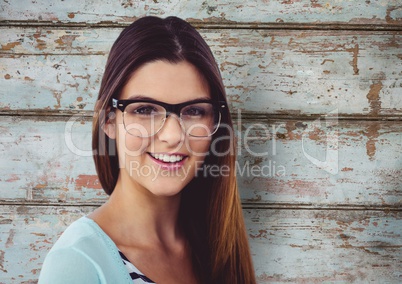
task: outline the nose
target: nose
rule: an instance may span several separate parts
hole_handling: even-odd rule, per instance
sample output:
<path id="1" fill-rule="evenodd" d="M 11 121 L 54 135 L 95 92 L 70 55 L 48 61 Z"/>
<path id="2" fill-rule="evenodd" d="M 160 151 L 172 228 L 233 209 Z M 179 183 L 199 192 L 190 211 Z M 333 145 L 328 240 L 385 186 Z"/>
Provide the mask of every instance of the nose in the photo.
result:
<path id="1" fill-rule="evenodd" d="M 177 145 L 184 140 L 185 134 L 179 119 L 176 114 L 170 114 L 165 120 L 164 124 L 162 128 L 157 134 L 160 141 L 166 142 L 171 146 L 175 146 Z"/>

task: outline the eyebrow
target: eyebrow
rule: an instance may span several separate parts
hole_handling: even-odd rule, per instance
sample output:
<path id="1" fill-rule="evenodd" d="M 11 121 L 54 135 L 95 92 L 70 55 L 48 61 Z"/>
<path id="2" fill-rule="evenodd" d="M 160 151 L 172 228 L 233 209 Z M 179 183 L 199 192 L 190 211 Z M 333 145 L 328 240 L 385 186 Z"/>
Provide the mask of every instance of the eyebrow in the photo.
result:
<path id="1" fill-rule="evenodd" d="M 142 100 L 151 101 L 167 103 L 165 102 L 156 100 L 153 98 L 143 95 L 134 95 L 125 100 Z M 199 97 L 188 101 L 182 102 L 185 103 L 189 103 L 194 101 L 205 100 L 210 101 L 211 99 L 211 98 L 203 96 L 204 97 Z"/>
<path id="2" fill-rule="evenodd" d="M 151 100 L 153 99 L 144 95 L 132 95 L 134 96 L 130 96 L 127 100 L 133 100 L 140 99 Z"/>

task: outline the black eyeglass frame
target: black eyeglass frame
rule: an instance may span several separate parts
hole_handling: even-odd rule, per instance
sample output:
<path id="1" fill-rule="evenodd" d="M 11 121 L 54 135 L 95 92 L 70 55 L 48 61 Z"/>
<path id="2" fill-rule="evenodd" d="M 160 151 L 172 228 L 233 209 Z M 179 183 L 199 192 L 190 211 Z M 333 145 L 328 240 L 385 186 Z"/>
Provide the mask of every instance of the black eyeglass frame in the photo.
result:
<path id="1" fill-rule="evenodd" d="M 200 103 L 207 103 L 211 104 L 215 111 L 217 111 L 219 115 L 218 127 L 216 128 L 214 132 L 209 135 L 210 136 L 216 132 L 219 127 L 221 120 L 221 109 L 227 108 L 227 103 L 224 101 L 214 101 L 207 99 L 198 99 L 185 102 L 177 104 L 171 104 L 150 99 L 139 99 L 119 100 L 112 97 L 112 107 L 120 110 L 124 115 L 125 109 L 129 104 L 134 103 L 143 102 L 152 103 L 163 107 L 166 111 L 166 116 L 164 121 L 168 118 L 171 113 L 176 114 L 179 119 L 181 124 L 181 110 L 185 107 L 189 105 Z M 154 134 L 148 137 L 154 136 L 161 128 L 162 130 L 163 124 L 160 129 Z M 192 137 L 194 135 L 188 134 Z"/>

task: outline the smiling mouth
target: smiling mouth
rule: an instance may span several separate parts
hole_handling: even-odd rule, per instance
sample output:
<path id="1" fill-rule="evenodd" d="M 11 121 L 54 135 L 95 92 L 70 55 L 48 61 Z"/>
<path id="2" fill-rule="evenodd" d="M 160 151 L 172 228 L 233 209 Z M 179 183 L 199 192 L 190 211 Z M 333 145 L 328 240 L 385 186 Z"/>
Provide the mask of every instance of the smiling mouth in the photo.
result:
<path id="1" fill-rule="evenodd" d="M 165 163 L 176 163 L 182 161 L 187 156 L 179 155 L 169 155 L 165 154 L 149 153 L 154 159 L 161 161 Z"/>

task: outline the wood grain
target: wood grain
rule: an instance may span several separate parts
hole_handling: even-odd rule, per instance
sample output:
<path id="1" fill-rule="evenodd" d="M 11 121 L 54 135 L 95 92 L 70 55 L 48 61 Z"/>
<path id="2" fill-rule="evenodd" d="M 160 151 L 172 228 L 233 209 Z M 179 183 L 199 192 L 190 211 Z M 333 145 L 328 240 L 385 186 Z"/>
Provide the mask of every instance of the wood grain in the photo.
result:
<path id="1" fill-rule="evenodd" d="M 44 257 L 58 237 L 71 222 L 93 210 L 107 199 L 98 181 L 91 156 L 91 116 L 109 50 L 122 28 L 143 15 L 167 16 L 176 14 L 195 25 L 212 49 L 222 72 L 235 125 L 233 137 L 237 139 L 238 147 L 237 175 L 258 283 L 400 283 L 402 279 L 402 66 L 402 6 L 399 0 L 351 1 L 347 0 L 223 1 L 92 0 L 88 1 L 4 0 L 0 6 L 0 283 L 36 283 Z"/>
<path id="2" fill-rule="evenodd" d="M 340 282 L 344 283 L 375 282 L 380 278 L 383 283 L 397 283 L 402 276 L 402 261 L 400 257 L 402 250 L 401 236 L 402 232 L 401 212 L 362 211 L 322 210 L 261 210 L 245 209 L 244 212 L 258 283 L 309 283 Z M 0 205 L 0 283 L 36 283 L 45 256 L 59 236 L 70 223 L 95 209 L 96 207 L 70 206 L 66 207 L 52 206 L 18 206 Z"/>
<path id="3" fill-rule="evenodd" d="M 246 219 L 258 283 L 368 283 L 372 282 L 391 283 L 399 283 L 402 276 L 402 241 L 401 237 L 402 231 L 401 212 L 362 211 L 322 210 L 245 210 Z"/>
<path id="4" fill-rule="evenodd" d="M 274 121 L 261 119 L 257 122 L 246 121 L 241 124 L 242 133 L 238 133 L 241 138 L 242 144 L 239 162 L 241 171 L 244 175 L 238 174 L 238 179 L 242 189 L 242 196 L 245 202 L 268 203 L 303 203 L 319 205 L 331 204 L 380 205 L 390 205 L 401 206 L 402 200 L 401 188 L 402 180 L 402 165 L 400 157 L 402 156 L 402 124 L 398 122 L 356 121 L 341 121 L 322 117 L 314 121 Z M 254 166 L 256 175 L 251 173 Z"/>
<path id="5" fill-rule="evenodd" d="M 402 62 L 401 58 L 402 35 L 397 32 L 294 31 L 234 30 L 200 30 L 210 45 L 219 62 L 233 112 L 242 111 L 257 113 L 284 114 L 298 115 L 325 114 L 337 109 L 341 116 L 364 115 L 372 117 L 402 115 Z M 0 103 L 0 111 L 17 110 L 48 110 L 63 111 L 92 110 L 99 86 L 107 53 L 121 29 L 67 30 L 58 30 L 46 28 L 2 28 L 4 41 L 0 56 L 0 95 L 4 98 Z"/>
<path id="6" fill-rule="evenodd" d="M 37 283 L 41 267 L 45 257 L 52 246 L 67 226 L 80 217 L 88 213 L 94 209 L 89 207 L 69 207 L 65 208 L 61 207 L 35 206 L 7 206 L 0 205 L 0 283 L 8 284 L 27 283 Z"/>
<path id="7" fill-rule="evenodd" d="M 332 0 L 325 1 L 319 0 L 312 1 L 304 0 L 296 1 L 292 0 L 286 1 L 242 1 L 238 0 L 230 1 L 185 1 L 173 0 L 168 2 L 148 0 L 144 1 L 135 1 L 131 0 L 115 1 L 108 0 L 103 2 L 93 1 L 53 2 L 52 4 L 45 0 L 30 1 L 26 0 L 19 0 L 15 1 L 3 1 L 0 21 L 10 20 L 21 22 L 79 23 L 90 24 L 128 24 L 139 17 L 149 15 L 164 17 L 172 15 L 178 16 L 193 22 L 205 24 L 212 23 L 224 24 L 229 23 L 233 25 L 246 22 L 255 24 L 268 22 L 273 23 L 314 23 L 318 25 L 328 23 L 340 24 L 341 23 L 366 25 L 364 24 L 401 25 L 402 11 L 399 0 L 346 1 Z"/>
<path id="8" fill-rule="evenodd" d="M 23 117 L 1 117 L 0 125 L 1 136 L 0 141 L 0 151 L 3 158 L 0 163 L 1 172 L 5 174 L 1 178 L 2 187 L 0 195 L 3 200 L 47 202 L 75 202 L 83 204 L 97 200 L 105 200 L 105 196 L 96 177 L 91 148 L 91 122 L 79 119 L 72 119 L 70 125 L 64 120 L 55 121 L 51 118 L 41 117 L 39 119 Z"/>
<path id="9" fill-rule="evenodd" d="M 236 168 L 243 202 L 253 204 L 273 203 L 278 204 L 302 204 L 329 205 L 402 206 L 402 165 L 400 157 L 402 156 L 402 123 L 393 121 L 337 121 L 322 118 L 315 121 L 243 120 L 239 117 L 235 122 L 236 128 L 234 135 L 238 142 L 238 161 Z M 91 148 L 91 122 L 77 115 L 70 118 L 64 117 L 2 117 L 0 123 L 1 135 L 0 139 L 1 167 L 2 172 L 0 194 L 3 202 L 18 201 L 85 204 L 103 202 L 105 198 L 94 169 Z M 218 175 L 224 173 L 217 169 L 207 168 L 200 174 Z"/>

